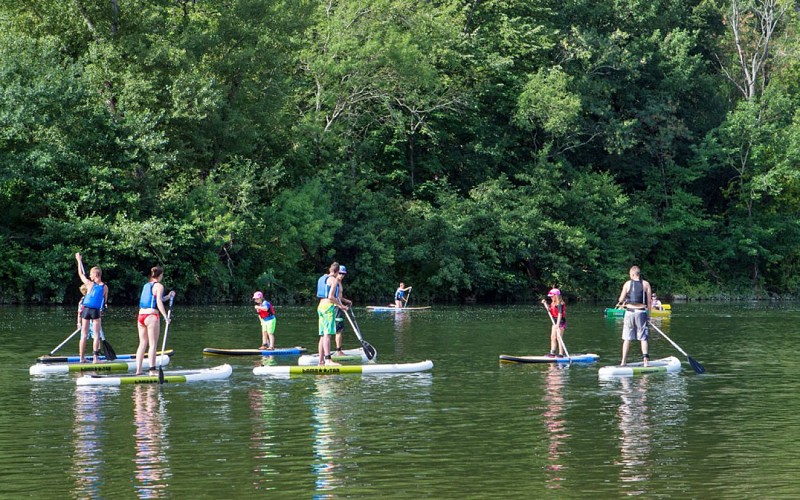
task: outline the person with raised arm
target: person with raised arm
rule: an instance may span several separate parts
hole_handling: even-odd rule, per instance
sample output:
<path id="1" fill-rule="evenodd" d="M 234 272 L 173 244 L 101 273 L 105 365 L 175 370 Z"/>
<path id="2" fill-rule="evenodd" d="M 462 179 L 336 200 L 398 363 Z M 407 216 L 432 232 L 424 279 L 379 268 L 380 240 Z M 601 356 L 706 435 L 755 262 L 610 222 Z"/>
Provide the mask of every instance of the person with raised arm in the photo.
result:
<path id="1" fill-rule="evenodd" d="M 76 252 L 75 257 L 77 262 L 78 276 L 86 287 L 86 293 L 83 300 L 83 309 L 81 313 L 81 334 L 79 346 L 79 358 L 81 363 L 85 362 L 85 346 L 91 322 L 95 333 L 93 337 L 93 363 L 99 363 L 101 341 L 98 333 L 102 330 L 101 316 L 102 310 L 108 299 L 108 288 L 102 280 L 102 271 L 100 267 L 96 266 L 90 269 L 89 277 L 86 276 L 81 254 Z"/>

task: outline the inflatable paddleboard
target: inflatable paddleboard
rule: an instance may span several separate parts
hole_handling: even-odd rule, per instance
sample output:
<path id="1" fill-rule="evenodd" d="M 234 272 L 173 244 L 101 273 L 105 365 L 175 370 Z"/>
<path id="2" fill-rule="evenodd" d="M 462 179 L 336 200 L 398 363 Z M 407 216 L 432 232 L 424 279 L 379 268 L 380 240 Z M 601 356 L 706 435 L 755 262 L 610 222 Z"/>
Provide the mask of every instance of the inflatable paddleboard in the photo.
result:
<path id="1" fill-rule="evenodd" d="M 400 308 L 389 306 L 367 306 L 367 309 L 374 312 L 400 312 L 404 311 L 425 310 L 431 309 L 431 306 L 409 307 Z"/>
<path id="2" fill-rule="evenodd" d="M 276 348 L 272 350 L 246 349 L 237 349 L 215 348 L 208 347 L 203 349 L 203 354 L 206 355 L 231 356 L 257 356 L 298 355 L 307 352 L 306 348 L 298 346 L 294 347 L 288 348 Z"/>
<path id="3" fill-rule="evenodd" d="M 681 361 L 677 358 L 673 356 L 650 361 L 647 367 L 644 367 L 642 362 L 630 363 L 623 366 L 605 366 L 600 368 L 598 373 L 600 378 L 631 377 L 636 375 L 652 373 L 658 373 L 677 372 L 681 370 Z"/>
<path id="4" fill-rule="evenodd" d="M 335 362 L 355 362 L 366 363 L 370 361 L 362 347 L 357 349 L 347 349 L 343 350 L 344 355 L 338 355 L 332 352 L 332 360 Z M 319 359 L 319 354 L 308 354 L 304 355 L 301 355 L 298 360 L 298 365 L 305 366 L 318 365 Z"/>
<path id="5" fill-rule="evenodd" d="M 136 369 L 136 360 L 121 361 L 115 361 L 99 363 L 40 363 L 34 365 L 29 368 L 30 375 L 38 375 L 55 373 L 98 372 L 131 371 Z M 156 366 L 160 365 L 165 366 L 171 361 L 169 356 L 163 355 L 156 358 Z M 150 369 L 149 362 L 146 357 L 143 361 L 143 369 Z"/>
<path id="6" fill-rule="evenodd" d="M 232 372 L 232 366 L 225 364 L 216 367 L 203 369 L 164 371 L 164 383 L 183 383 L 216 380 L 223 380 L 229 378 Z M 153 375 L 121 375 L 117 376 L 107 375 L 85 375 L 76 379 L 77 386 L 115 386 L 133 384 L 159 384 L 159 378 L 157 374 Z"/>
<path id="7" fill-rule="evenodd" d="M 422 362 L 414 363 L 390 364 L 342 365 L 344 366 L 265 366 L 255 367 L 252 372 L 256 375 L 261 375 L 277 377 L 283 377 L 293 375 L 326 375 L 349 374 L 385 374 L 408 373 L 424 371 L 432 369 L 433 365 L 432 361 L 427 360 Z"/>
<path id="8" fill-rule="evenodd" d="M 572 354 L 571 358 L 565 357 L 533 356 L 523 356 L 501 355 L 499 356 L 500 362 L 509 363 L 589 363 L 593 363 L 599 360 L 599 355 L 590 353 L 580 353 L 578 354 Z"/>
<path id="9" fill-rule="evenodd" d="M 61 356 L 56 356 L 45 355 L 36 359 L 37 363 L 73 363 L 78 362 L 80 358 L 78 355 Z M 137 354 L 133 353 L 134 354 L 120 354 L 112 361 L 131 360 L 135 360 Z M 165 351 L 157 351 L 157 355 L 163 354 L 171 357 L 174 353 L 173 349 L 169 349 Z M 97 358 L 102 361 L 106 361 L 108 359 L 102 355 Z M 91 355 L 84 357 L 91 362 L 92 356 Z"/>

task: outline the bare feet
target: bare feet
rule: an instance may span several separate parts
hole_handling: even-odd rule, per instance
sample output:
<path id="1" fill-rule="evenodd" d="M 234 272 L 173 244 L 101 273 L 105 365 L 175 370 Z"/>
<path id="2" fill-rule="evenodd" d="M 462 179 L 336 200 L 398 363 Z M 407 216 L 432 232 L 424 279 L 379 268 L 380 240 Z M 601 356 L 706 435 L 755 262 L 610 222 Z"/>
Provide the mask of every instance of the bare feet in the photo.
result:
<path id="1" fill-rule="evenodd" d="M 343 366 L 340 364 L 333 361 L 329 360 L 325 362 L 325 366 Z"/>

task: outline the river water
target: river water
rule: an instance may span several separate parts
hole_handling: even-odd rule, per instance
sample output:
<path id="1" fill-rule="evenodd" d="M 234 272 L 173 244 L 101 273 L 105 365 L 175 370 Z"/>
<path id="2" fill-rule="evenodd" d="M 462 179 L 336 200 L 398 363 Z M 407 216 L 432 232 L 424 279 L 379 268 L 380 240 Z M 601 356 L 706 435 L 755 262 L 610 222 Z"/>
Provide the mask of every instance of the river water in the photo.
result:
<path id="1" fill-rule="evenodd" d="M 418 374 L 310 376 L 274 380 L 252 374 L 261 357 L 203 357 L 203 347 L 258 347 L 261 337 L 256 317 L 250 307 L 175 307 L 167 345 L 176 351 L 169 368 L 197 368 L 229 362 L 235 369 L 229 381 L 113 388 L 76 388 L 74 375 L 29 376 L 28 369 L 38 356 L 48 353 L 74 330 L 73 308 L 0 307 L 3 369 L 0 373 L 0 498 L 240 498 L 271 495 L 283 498 L 612 498 L 633 495 L 655 498 L 793 498 L 800 495 L 797 379 L 798 304 L 739 303 L 735 304 L 675 304 L 672 317 L 656 324 L 708 371 L 696 375 L 682 355 L 656 334 L 650 344 L 653 357 L 675 355 L 684 362 L 682 372 L 608 381 L 598 380 L 597 367 L 619 362 L 621 320 L 603 318 L 603 305 L 571 304 L 565 341 L 570 353 L 591 352 L 601 355 L 599 364 L 582 366 L 500 365 L 498 354 L 538 355 L 549 348 L 549 321 L 542 307 L 441 307 L 404 313 L 376 313 L 355 309 L 365 339 L 377 348 L 379 363 L 433 360 L 433 371 Z M 314 307 L 278 307 L 277 345 L 281 347 L 300 345 L 316 351 L 316 317 Z M 135 309 L 118 308 L 105 315 L 106 335 L 118 354 L 136 349 Z M 274 357 L 265 362 L 294 365 L 297 357 Z M 58 354 L 77 353 L 74 338 Z M 345 347 L 357 347 L 357 340 L 347 329 Z"/>

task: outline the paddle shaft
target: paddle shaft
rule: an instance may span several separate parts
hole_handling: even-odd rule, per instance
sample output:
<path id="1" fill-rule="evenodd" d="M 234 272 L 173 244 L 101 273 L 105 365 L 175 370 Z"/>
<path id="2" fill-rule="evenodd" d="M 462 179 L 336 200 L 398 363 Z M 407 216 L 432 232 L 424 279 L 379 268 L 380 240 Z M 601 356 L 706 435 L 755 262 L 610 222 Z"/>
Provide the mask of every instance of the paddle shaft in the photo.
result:
<path id="1" fill-rule="evenodd" d="M 681 353 L 685 356 L 696 373 L 704 373 L 705 369 L 702 364 L 701 364 L 695 360 L 690 356 L 677 344 L 671 339 L 660 329 L 651 321 L 648 322 L 655 330 L 667 340 Z"/>
<path id="2" fill-rule="evenodd" d="M 682 348 L 673 341 L 660 329 L 651 321 L 649 321 L 650 325 L 660 334 L 667 340 L 680 352 L 685 356 L 689 356 Z"/>
<path id="3" fill-rule="evenodd" d="M 167 318 L 164 337 L 162 343 L 161 357 L 165 351 L 166 342 L 169 329 L 171 316 L 171 312 L 173 307 L 174 296 L 170 296 L 169 309 L 168 308 Z M 159 384 L 164 384 L 163 363 L 163 358 L 158 359 Z"/>
<path id="4" fill-rule="evenodd" d="M 412 290 L 410 287 L 408 290 L 408 294 L 405 299 L 403 308 L 405 309 L 407 306 L 410 296 Z"/>
<path id="5" fill-rule="evenodd" d="M 62 342 L 55 348 L 50 352 L 50 355 L 52 355 L 56 352 L 72 338 L 78 333 L 82 330 L 79 328 L 76 330 L 71 334 Z"/>
<path id="6" fill-rule="evenodd" d="M 363 349 L 369 360 L 374 359 L 377 354 L 377 350 L 370 344 L 364 340 L 359 327 L 356 321 L 355 316 L 350 309 L 346 309 L 344 312 L 362 346 Z"/>
<path id="7" fill-rule="evenodd" d="M 559 343 L 562 348 L 567 356 L 571 362 L 571 358 L 561 335 L 560 328 L 558 328 L 557 337 Z M 547 314 L 550 319 L 553 326 L 556 326 L 556 322 L 546 304 L 547 303 L 543 303 L 543 306 L 547 312 Z"/>

